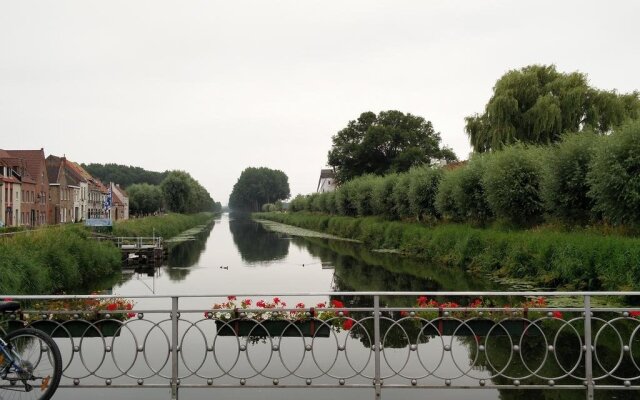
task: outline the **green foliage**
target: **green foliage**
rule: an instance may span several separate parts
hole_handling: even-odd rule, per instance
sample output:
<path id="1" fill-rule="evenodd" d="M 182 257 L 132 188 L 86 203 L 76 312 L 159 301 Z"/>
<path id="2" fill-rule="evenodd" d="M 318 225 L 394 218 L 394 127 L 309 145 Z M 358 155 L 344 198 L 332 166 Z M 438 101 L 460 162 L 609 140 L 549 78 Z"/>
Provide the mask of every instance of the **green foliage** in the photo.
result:
<path id="1" fill-rule="evenodd" d="M 171 171 L 163 181 L 160 186 L 163 194 L 164 202 L 169 211 L 180 213 L 213 212 L 219 212 L 222 206 L 213 200 L 206 189 L 188 173 L 183 171 Z"/>
<path id="2" fill-rule="evenodd" d="M 305 210 L 307 207 L 307 201 L 308 203 L 306 196 L 299 194 L 289 202 L 289 210 L 294 212 L 301 211 Z"/>
<path id="3" fill-rule="evenodd" d="M 393 188 L 392 195 L 394 213 L 399 219 L 404 219 L 412 217 L 411 206 L 409 202 L 409 190 L 411 182 L 411 179 L 408 173 L 399 174 L 399 175 Z"/>
<path id="4" fill-rule="evenodd" d="M 184 231 L 199 225 L 209 224 L 213 217 L 212 213 L 203 212 L 201 213 L 187 215 L 183 214 L 170 214 L 125 220 L 117 221 L 114 226 L 113 231 L 113 236 L 136 237 L 148 237 L 153 235 L 162 237 L 166 239 L 173 237 Z"/>
<path id="5" fill-rule="evenodd" d="M 487 105 L 483 114 L 466 117 L 466 129 L 475 152 L 482 152 L 500 149 L 507 145 L 518 143 L 531 144 L 547 144 L 559 141 L 564 132 L 578 132 L 586 127 L 605 134 L 626 120 L 640 117 L 640 100 L 637 92 L 621 95 L 613 91 L 601 91 L 589 86 L 586 75 L 578 72 L 568 73 L 557 72 L 555 66 L 531 65 L 518 70 L 509 71 L 495 83 L 494 92 Z"/>
<path id="6" fill-rule="evenodd" d="M 418 220 L 424 217 L 435 219 L 440 215 L 435 206 L 435 200 L 439 185 L 443 174 L 442 170 L 438 168 L 422 167 L 418 167 L 409 171 L 408 175 L 410 179 L 409 184 L 408 195 L 409 205 L 412 215 L 417 216 Z"/>
<path id="7" fill-rule="evenodd" d="M 393 192 L 398 180 L 399 180 L 398 174 L 390 174 L 381 178 L 379 182 L 374 187 L 372 195 L 372 206 L 374 215 L 382 215 L 392 219 L 396 214 L 393 199 Z"/>
<path id="8" fill-rule="evenodd" d="M 443 217 L 449 220 L 460 222 L 464 220 L 464 214 L 456 200 L 456 193 L 462 184 L 462 176 L 466 170 L 466 168 L 459 168 L 454 170 L 446 171 L 443 175 L 442 181 L 440 183 L 435 199 L 435 208 Z"/>
<path id="9" fill-rule="evenodd" d="M 381 111 L 378 115 L 372 112 L 363 112 L 357 120 L 349 122 L 347 126 L 332 137 L 333 145 L 328 154 L 328 164 L 334 168 L 338 182 L 346 182 L 356 177 L 366 174 L 384 175 L 393 172 L 401 172 L 408 171 L 411 167 L 424 164 L 429 164 L 431 158 L 455 159 L 455 154 L 448 148 L 440 149 L 440 135 L 433 128 L 432 124 L 421 117 L 403 113 L 399 111 Z"/>
<path id="10" fill-rule="evenodd" d="M 134 184 L 128 187 L 127 192 L 129 199 L 130 215 L 138 215 L 151 214 L 162 209 L 163 203 L 163 192 L 159 186 L 144 183 L 142 184 Z"/>
<path id="11" fill-rule="evenodd" d="M 234 186 L 229 199 L 229 207 L 234 210 L 239 211 L 258 211 L 262 204 L 286 199 L 290 197 L 290 192 L 288 178 L 284 172 L 263 167 L 257 168 L 249 167 L 243 171 Z"/>
<path id="12" fill-rule="evenodd" d="M 570 289 L 589 290 L 640 290 L 640 239 L 585 233 L 568 233 L 541 231 L 505 231 L 473 228 L 467 225 L 449 224 L 430 227 L 422 224 L 387 221 L 374 217 L 356 218 L 339 216 L 335 217 L 304 213 L 271 213 L 259 214 L 260 218 L 324 232 L 334 235 L 363 241 L 370 248 L 384 248 L 397 250 L 402 253 L 418 257 L 427 265 L 431 264 L 469 268 L 487 273 L 528 279 L 544 285 L 563 286 Z"/>
<path id="13" fill-rule="evenodd" d="M 548 214 L 566 223 L 588 223 L 593 205 L 592 199 L 588 197 L 589 187 L 587 177 L 593 155 L 599 142 L 596 134 L 589 132 L 585 132 L 575 135 L 566 135 L 561 142 L 551 148 L 545 161 L 545 171 L 542 182 L 542 194 Z"/>
<path id="14" fill-rule="evenodd" d="M 88 232 L 77 226 L 65 226 L 63 227 L 47 228 L 29 232 L 0 240 L 0 292 L 7 294 L 46 294 L 64 291 L 70 292 L 119 271 L 121 266 L 120 251 L 109 242 L 100 242 L 88 239 Z"/>
<path id="15" fill-rule="evenodd" d="M 139 167 L 121 165 L 112 163 L 102 164 L 92 163 L 90 164 L 82 164 L 82 167 L 93 176 L 99 179 L 103 182 L 111 182 L 118 183 L 122 186 L 128 189 L 130 185 L 146 183 L 152 185 L 159 185 L 166 177 L 169 173 L 168 171 L 160 172 L 149 171 Z"/>
<path id="16" fill-rule="evenodd" d="M 606 219 L 615 223 L 628 224 L 640 224 L 640 119 L 626 125 L 614 133 L 599 145 L 596 151 L 588 177 L 590 187 L 589 196 L 595 201 L 595 210 L 601 213 Z"/>
<path id="17" fill-rule="evenodd" d="M 487 201 L 496 216 L 510 223 L 522 226 L 531 225 L 540 222 L 543 212 L 543 207 L 540 190 L 540 182 L 542 178 L 542 164 L 538 152 L 533 149 L 522 146 L 512 146 L 494 154 L 487 161 L 488 165 L 483 177 L 483 183 L 486 193 Z"/>
<path id="18" fill-rule="evenodd" d="M 493 217 L 493 213 L 488 203 L 487 198 L 482 180 L 486 169 L 486 157 L 476 155 L 470 161 L 466 167 L 460 169 L 459 184 L 453 191 L 454 200 L 457 208 L 464 219 L 469 222 L 482 224 Z"/>

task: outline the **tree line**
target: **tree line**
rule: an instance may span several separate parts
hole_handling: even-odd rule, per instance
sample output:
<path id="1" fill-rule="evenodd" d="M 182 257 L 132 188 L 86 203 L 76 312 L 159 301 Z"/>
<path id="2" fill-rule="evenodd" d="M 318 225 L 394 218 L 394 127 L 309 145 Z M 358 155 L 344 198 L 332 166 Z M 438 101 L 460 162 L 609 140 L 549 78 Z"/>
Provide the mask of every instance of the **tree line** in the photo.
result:
<path id="1" fill-rule="evenodd" d="M 314 211 L 347 216 L 379 215 L 390 219 L 411 220 L 440 220 L 481 224 L 496 220 L 516 226 L 531 226 L 547 221 L 558 221 L 571 225 L 582 225 L 596 222 L 632 226 L 640 225 L 640 119 L 626 123 L 609 135 L 603 136 L 594 131 L 562 135 L 559 142 L 550 146 L 517 144 L 504 147 L 503 150 L 474 155 L 468 162 L 442 168 L 416 167 L 405 173 L 394 173 L 383 176 L 365 175 L 346 182 L 334 192 L 298 196 L 290 202 L 290 211 Z"/>

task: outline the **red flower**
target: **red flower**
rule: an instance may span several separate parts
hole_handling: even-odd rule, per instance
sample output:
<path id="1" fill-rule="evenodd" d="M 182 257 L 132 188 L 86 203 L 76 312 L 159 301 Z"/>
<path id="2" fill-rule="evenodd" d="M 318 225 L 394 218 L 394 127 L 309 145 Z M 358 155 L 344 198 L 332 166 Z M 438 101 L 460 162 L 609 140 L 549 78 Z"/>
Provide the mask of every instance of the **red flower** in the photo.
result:
<path id="1" fill-rule="evenodd" d="M 335 300 L 331 300 L 332 307 L 337 308 L 344 308 L 344 304 L 341 301 L 337 300 L 333 299 Z"/>
<path id="2" fill-rule="evenodd" d="M 229 301 L 232 301 L 237 299 L 237 297 L 235 296 L 229 296 L 227 297 Z"/>
<path id="3" fill-rule="evenodd" d="M 554 311 L 553 313 L 553 317 L 556 318 L 561 319 L 563 318 L 563 314 L 559 311 Z"/>
<path id="4" fill-rule="evenodd" d="M 635 318 L 640 317 L 640 311 L 632 311 L 629 313 L 630 317 L 631 317 Z"/>
<path id="5" fill-rule="evenodd" d="M 425 296 L 421 296 L 417 299 L 418 305 L 422 306 L 426 304 L 428 302 L 428 298 Z"/>
<path id="6" fill-rule="evenodd" d="M 132 318 L 136 316 L 136 313 L 128 313 L 127 316 L 128 318 Z"/>
<path id="7" fill-rule="evenodd" d="M 257 307 L 261 308 L 265 308 L 266 304 L 265 304 L 264 300 L 259 300 L 256 304 Z"/>
<path id="8" fill-rule="evenodd" d="M 305 308 L 305 304 L 303 303 L 299 303 L 294 307 L 299 308 Z"/>
<path id="9" fill-rule="evenodd" d="M 109 304 L 108 304 L 106 308 L 107 308 L 108 311 L 113 311 L 117 309 L 118 305 L 115 303 L 111 303 Z"/>
<path id="10" fill-rule="evenodd" d="M 274 296 L 273 301 L 276 305 L 280 303 L 282 301 L 277 297 L 275 297 Z"/>
<path id="11" fill-rule="evenodd" d="M 251 299 L 245 299 L 243 303 L 247 306 L 250 306 L 252 303 Z"/>
<path id="12" fill-rule="evenodd" d="M 286 307 L 287 304 L 285 302 L 281 302 L 281 306 L 284 307 Z"/>
<path id="13" fill-rule="evenodd" d="M 400 315 L 401 317 L 405 317 L 409 315 L 410 314 L 406 311 L 400 311 Z"/>
<path id="14" fill-rule="evenodd" d="M 353 324 L 353 320 L 349 319 L 347 319 L 343 322 L 342 326 L 344 330 L 350 330 L 352 328 Z"/>
<path id="15" fill-rule="evenodd" d="M 326 307 L 326 303 L 322 302 L 324 303 L 319 303 L 315 306 L 318 308 L 324 308 Z"/>

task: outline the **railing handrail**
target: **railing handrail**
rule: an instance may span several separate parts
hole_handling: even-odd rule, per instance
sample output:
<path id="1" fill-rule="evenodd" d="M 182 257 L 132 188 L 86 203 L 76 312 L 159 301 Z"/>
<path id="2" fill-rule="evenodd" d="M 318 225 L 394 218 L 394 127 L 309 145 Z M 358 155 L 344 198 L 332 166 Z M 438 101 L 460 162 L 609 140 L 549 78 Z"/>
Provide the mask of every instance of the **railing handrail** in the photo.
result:
<path id="1" fill-rule="evenodd" d="M 590 296 L 601 297 L 640 296 L 640 291 L 631 291 L 627 292 L 619 291 L 587 291 L 583 292 L 575 291 L 566 292 L 522 291 L 497 291 L 493 292 L 471 291 L 460 292 L 454 291 L 426 291 L 420 292 L 416 291 L 404 292 L 328 292 L 247 292 L 243 293 L 235 292 L 191 294 L 160 294 L 148 295 L 132 294 L 102 295 L 22 295 L 0 294 L 0 298 L 25 299 L 78 299 L 101 298 L 137 298 L 141 299 L 156 298 L 203 298 L 226 297 L 230 295 L 241 297 L 258 297 L 262 296 L 297 297 L 342 296 L 382 296 L 386 297 L 395 296 L 429 296 L 452 297 L 476 297 L 487 296 L 491 297 L 506 296 L 533 297 L 578 297 Z"/>

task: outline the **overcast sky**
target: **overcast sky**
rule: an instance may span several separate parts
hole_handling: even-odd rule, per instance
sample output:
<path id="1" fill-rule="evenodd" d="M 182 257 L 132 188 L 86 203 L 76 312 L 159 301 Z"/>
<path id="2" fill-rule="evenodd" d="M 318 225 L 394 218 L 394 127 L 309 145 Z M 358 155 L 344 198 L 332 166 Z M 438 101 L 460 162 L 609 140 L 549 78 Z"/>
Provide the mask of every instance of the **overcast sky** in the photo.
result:
<path id="1" fill-rule="evenodd" d="M 562 71 L 584 71 L 595 87 L 628 92 L 640 88 L 639 1 L 344 1 L 209 1 L 50 1 L 0 0 L 0 149 L 45 148 L 46 154 L 63 155 L 77 162 L 121 163 L 153 170 L 180 169 L 188 171 L 208 189 L 215 199 L 225 204 L 241 171 L 248 166 L 263 166 L 283 170 L 289 177 L 292 194 L 314 192 L 331 143 L 331 136 L 364 111 L 395 109 L 426 117 L 462 160 L 471 151 L 464 130 L 464 117 L 483 110 L 496 80 L 506 71 L 534 63 L 555 64 Z"/>

